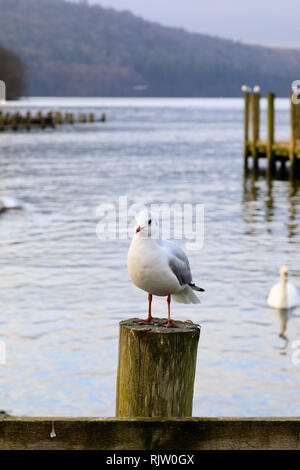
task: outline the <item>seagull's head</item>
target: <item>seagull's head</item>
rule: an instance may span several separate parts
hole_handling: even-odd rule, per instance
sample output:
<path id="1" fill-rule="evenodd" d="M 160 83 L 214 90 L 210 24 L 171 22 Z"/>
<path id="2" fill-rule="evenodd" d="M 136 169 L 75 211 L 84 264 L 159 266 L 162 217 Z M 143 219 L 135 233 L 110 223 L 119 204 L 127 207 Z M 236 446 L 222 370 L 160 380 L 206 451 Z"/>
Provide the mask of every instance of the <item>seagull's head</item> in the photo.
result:
<path id="1" fill-rule="evenodd" d="M 287 282 L 288 278 L 288 268 L 286 266 L 282 266 L 280 269 L 280 276 L 283 281 Z"/>
<path id="2" fill-rule="evenodd" d="M 156 221 L 149 210 L 142 210 L 136 217 L 135 233 L 144 238 L 149 238 L 155 233 L 156 229 Z"/>

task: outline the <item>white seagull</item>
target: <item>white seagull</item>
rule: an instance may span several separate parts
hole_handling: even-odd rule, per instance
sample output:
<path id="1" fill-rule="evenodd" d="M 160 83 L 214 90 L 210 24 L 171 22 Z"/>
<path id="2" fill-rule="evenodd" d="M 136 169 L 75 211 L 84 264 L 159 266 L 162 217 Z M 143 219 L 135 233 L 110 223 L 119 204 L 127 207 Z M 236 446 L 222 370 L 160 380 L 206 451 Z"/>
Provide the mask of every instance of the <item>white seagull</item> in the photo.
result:
<path id="1" fill-rule="evenodd" d="M 251 93 L 252 89 L 248 86 L 246 85 L 242 85 L 241 87 L 241 91 L 244 93 Z"/>
<path id="2" fill-rule="evenodd" d="M 176 327 L 175 323 L 171 321 L 170 314 L 171 295 L 176 302 L 185 303 L 200 303 L 200 301 L 193 291 L 197 291 L 201 292 L 205 290 L 198 287 L 193 283 L 189 262 L 185 253 L 175 244 L 169 240 L 155 238 L 157 224 L 149 211 L 142 211 L 136 218 L 136 222 L 135 233 L 128 254 L 128 269 L 130 278 L 135 285 L 148 293 L 148 299 L 149 305 L 148 316 L 146 320 L 140 320 L 140 323 L 153 324 L 153 319 L 151 313 L 152 296 L 166 296 L 168 304 L 168 318 L 167 322 L 163 323 L 166 327 Z"/>
<path id="3" fill-rule="evenodd" d="M 282 266 L 280 270 L 280 282 L 274 285 L 271 289 L 268 298 L 268 303 L 271 308 L 282 309 L 288 309 L 296 307 L 300 304 L 300 298 L 296 287 L 292 283 L 288 282 L 288 271 L 286 266 Z"/>
<path id="4" fill-rule="evenodd" d="M 8 197 L 0 197 L 0 213 L 4 212 L 10 209 L 23 209 L 22 203 L 18 200 L 14 198 Z"/>

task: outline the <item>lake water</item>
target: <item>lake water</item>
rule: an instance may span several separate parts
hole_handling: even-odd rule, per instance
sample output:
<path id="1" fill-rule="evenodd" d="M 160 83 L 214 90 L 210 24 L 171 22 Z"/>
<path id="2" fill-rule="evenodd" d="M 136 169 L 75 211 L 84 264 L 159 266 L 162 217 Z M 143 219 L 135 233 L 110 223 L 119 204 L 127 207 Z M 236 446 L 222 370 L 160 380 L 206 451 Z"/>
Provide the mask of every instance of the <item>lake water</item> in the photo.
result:
<path id="1" fill-rule="evenodd" d="M 115 391 L 118 339 L 118 322 L 132 316 L 145 317 L 147 310 L 147 295 L 129 282 L 126 256 L 130 240 L 100 241 L 96 235 L 97 217 L 96 208 L 103 203 L 117 203 L 119 196 L 127 196 L 129 205 L 136 202 L 195 203 L 205 205 L 205 240 L 202 250 L 188 252 L 195 282 L 207 290 L 200 305 L 171 304 L 174 318 L 199 322 L 202 326 L 197 365 L 193 416 L 300 416 L 300 365 L 293 363 L 293 342 L 300 339 L 300 310 L 295 310 L 286 317 L 268 308 L 266 301 L 269 289 L 277 281 L 280 265 L 288 265 L 292 281 L 300 288 L 299 246 L 300 238 L 300 191 L 287 180 L 274 180 L 270 188 L 263 177 L 244 179 L 242 154 L 243 102 L 238 99 L 36 99 L 10 104 L 11 109 L 61 109 L 65 111 L 107 113 L 107 123 L 64 125 L 55 130 L 7 132 L 0 135 L 0 197 L 13 197 L 22 201 L 25 210 L 12 210 L 0 215 L 1 280 L 0 285 L 0 340 L 5 342 L 7 363 L 0 366 L 0 408 L 13 415 L 40 416 L 113 416 L 115 411 Z M 277 100 L 277 137 L 288 137 L 288 101 Z M 154 315 L 165 317 L 167 308 L 165 299 L 154 298 Z"/>

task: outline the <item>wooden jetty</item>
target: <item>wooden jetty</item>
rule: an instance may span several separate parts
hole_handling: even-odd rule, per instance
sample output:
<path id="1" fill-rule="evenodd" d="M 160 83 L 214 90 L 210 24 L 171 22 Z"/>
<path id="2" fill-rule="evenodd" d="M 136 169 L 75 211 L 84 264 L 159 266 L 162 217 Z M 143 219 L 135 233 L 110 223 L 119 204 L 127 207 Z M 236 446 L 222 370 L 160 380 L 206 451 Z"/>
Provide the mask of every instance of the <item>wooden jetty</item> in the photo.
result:
<path id="1" fill-rule="evenodd" d="M 120 450 L 152 450 L 157 451 L 182 450 L 300 450 L 300 418 L 221 418 L 191 417 L 194 380 L 200 327 L 192 322 L 176 322 L 178 327 L 168 329 L 162 326 L 162 319 L 154 319 L 154 325 L 144 325 L 137 323 L 136 318 L 120 322 L 119 341 L 119 360 L 117 384 L 117 417 L 108 418 L 20 417 L 0 416 L 0 450 L 110 450 L 114 452 Z"/>
<path id="2" fill-rule="evenodd" d="M 293 103 L 292 94 L 290 97 L 290 136 L 289 140 L 281 141 L 276 141 L 275 136 L 275 108 L 274 104 L 275 96 L 272 92 L 267 94 L 267 140 L 260 140 L 260 93 L 250 93 L 246 92 L 244 95 L 244 162 L 245 170 L 248 170 L 248 165 L 249 157 L 253 158 L 253 169 L 256 173 L 259 168 L 259 160 L 263 158 L 267 159 L 267 176 L 272 176 L 276 169 L 276 162 L 279 161 L 283 170 L 289 161 L 290 171 L 290 176 L 293 180 L 299 174 L 300 160 L 300 105 Z"/>
<path id="3" fill-rule="evenodd" d="M 38 418 L 14 417 L 2 417 L 0 421 L 0 450 L 7 450 L 156 450 L 296 450 L 300 450 L 299 434 L 300 430 L 300 418 L 208 418 L 202 417 L 190 418 L 78 418 L 42 417 Z"/>
<path id="4" fill-rule="evenodd" d="M 87 115 L 81 112 L 77 118 L 74 114 L 69 112 L 63 113 L 60 111 L 52 112 L 48 112 L 44 114 L 40 111 L 33 115 L 29 112 L 24 113 L 22 114 L 18 112 L 12 113 L 0 111 L 0 132 L 3 131 L 10 130 L 15 131 L 24 129 L 29 131 L 33 128 L 38 128 L 43 129 L 50 128 L 54 128 L 58 125 L 66 124 L 83 123 L 106 122 L 106 114 L 103 112 L 99 118 L 95 118 L 94 112 Z"/>

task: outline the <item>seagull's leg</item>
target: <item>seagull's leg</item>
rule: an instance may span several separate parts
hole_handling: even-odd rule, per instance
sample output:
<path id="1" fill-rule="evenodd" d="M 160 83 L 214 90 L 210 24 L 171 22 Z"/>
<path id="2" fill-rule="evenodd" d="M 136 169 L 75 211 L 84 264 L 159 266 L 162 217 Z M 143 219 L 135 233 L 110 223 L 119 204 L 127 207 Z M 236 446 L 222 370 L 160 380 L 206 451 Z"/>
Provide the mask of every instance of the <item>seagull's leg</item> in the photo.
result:
<path id="1" fill-rule="evenodd" d="M 171 295 L 168 295 L 167 299 L 168 307 L 168 318 L 167 322 L 161 323 L 164 325 L 168 328 L 176 328 L 177 326 L 172 320 L 171 322 L 170 315 L 170 311 L 171 299 Z"/>
<path id="2" fill-rule="evenodd" d="M 148 296 L 148 314 L 147 321 L 148 323 L 152 323 L 153 322 L 151 313 L 152 301 L 152 294 L 149 293 Z"/>
<path id="3" fill-rule="evenodd" d="M 149 293 L 148 296 L 148 300 L 149 304 L 148 309 L 148 316 L 146 320 L 137 320 L 137 323 L 146 324 L 153 324 L 153 319 L 151 314 L 152 298 L 152 294 Z"/>

